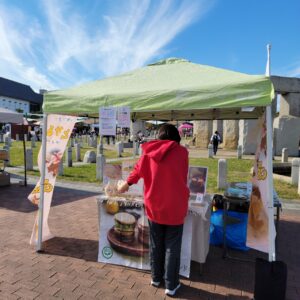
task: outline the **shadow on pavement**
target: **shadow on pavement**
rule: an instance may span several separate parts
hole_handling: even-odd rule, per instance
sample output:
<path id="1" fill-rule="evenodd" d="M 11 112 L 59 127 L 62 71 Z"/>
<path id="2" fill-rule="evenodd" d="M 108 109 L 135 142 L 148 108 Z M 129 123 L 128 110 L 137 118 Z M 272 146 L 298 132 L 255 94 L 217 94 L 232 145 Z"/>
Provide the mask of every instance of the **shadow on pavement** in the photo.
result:
<path id="1" fill-rule="evenodd" d="M 193 300 L 197 297 L 196 299 L 211 299 L 226 300 L 230 299 L 231 300 L 249 300 L 249 296 L 233 295 L 230 294 L 224 295 L 207 291 L 202 289 L 196 288 L 182 284 L 178 292 L 174 298 Z M 166 299 L 172 299 L 167 297 Z"/>
<path id="2" fill-rule="evenodd" d="M 97 262 L 98 254 L 98 241 L 94 240 L 78 239 L 74 238 L 60 237 L 54 237 L 44 243 L 44 254 L 51 255 L 67 256 L 79 259 L 83 259 L 87 261 L 92 261 Z"/>
<path id="3" fill-rule="evenodd" d="M 29 213 L 37 210 L 37 206 L 33 205 L 27 198 L 35 186 L 33 185 L 21 186 L 18 184 L 11 184 L 10 186 L 4 187 L 0 187 L 0 209 L 2 208 L 16 211 L 25 213 Z M 52 201 L 51 206 L 55 206 L 64 204 L 83 199 L 92 196 L 99 195 L 100 190 L 99 193 L 74 189 L 70 188 L 62 187 L 55 187 Z"/>

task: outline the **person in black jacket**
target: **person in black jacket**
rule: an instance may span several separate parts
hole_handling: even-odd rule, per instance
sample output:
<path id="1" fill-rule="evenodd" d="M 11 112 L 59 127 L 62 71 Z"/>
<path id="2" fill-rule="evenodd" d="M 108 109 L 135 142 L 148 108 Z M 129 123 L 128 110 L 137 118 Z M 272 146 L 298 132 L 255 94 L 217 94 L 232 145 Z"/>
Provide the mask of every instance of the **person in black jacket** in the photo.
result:
<path id="1" fill-rule="evenodd" d="M 210 142 L 213 146 L 213 151 L 215 156 L 216 154 L 218 149 L 218 145 L 222 142 L 220 135 L 217 130 L 216 132 L 215 130 L 215 132 L 211 137 Z"/>

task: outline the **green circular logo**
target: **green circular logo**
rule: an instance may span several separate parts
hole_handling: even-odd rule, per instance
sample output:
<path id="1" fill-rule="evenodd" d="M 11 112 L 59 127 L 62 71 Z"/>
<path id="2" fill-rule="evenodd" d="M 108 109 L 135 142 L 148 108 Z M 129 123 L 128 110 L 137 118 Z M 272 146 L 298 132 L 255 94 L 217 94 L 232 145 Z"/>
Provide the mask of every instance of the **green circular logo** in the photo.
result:
<path id="1" fill-rule="evenodd" d="M 105 259 L 109 259 L 113 256 L 113 252 L 111 248 L 111 247 L 106 246 L 102 249 L 102 253 L 103 257 L 107 258 Z"/>

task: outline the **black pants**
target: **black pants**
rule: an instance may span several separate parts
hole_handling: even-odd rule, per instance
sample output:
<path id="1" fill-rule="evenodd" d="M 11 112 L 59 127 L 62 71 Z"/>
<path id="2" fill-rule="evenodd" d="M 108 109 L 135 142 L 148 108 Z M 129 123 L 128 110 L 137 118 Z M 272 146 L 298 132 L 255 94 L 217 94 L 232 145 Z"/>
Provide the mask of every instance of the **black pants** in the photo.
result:
<path id="1" fill-rule="evenodd" d="M 213 149 L 214 155 L 216 155 L 218 148 L 218 143 L 213 143 Z"/>
<path id="2" fill-rule="evenodd" d="M 172 289 L 176 288 L 179 283 L 180 256 L 181 250 L 182 237 L 183 229 L 183 225 L 164 225 L 155 223 L 149 220 L 150 234 L 150 257 L 152 280 L 154 281 L 161 282 L 164 278 L 165 282 L 165 287 L 172 290 Z"/>

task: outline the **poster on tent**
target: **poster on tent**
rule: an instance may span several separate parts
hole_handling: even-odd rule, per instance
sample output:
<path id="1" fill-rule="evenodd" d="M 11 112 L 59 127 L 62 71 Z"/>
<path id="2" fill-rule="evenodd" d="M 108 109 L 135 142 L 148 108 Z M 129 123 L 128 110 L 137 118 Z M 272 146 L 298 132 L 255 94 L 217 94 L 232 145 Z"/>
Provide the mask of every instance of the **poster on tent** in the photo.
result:
<path id="1" fill-rule="evenodd" d="M 191 199 L 196 200 L 194 201 L 202 202 L 204 196 L 206 192 L 208 169 L 207 167 L 195 166 L 191 166 L 189 167 L 188 178 L 188 186 L 190 191 Z"/>
<path id="2" fill-rule="evenodd" d="M 105 136 L 115 136 L 116 134 L 116 108 L 114 107 L 100 107 L 99 110 L 99 129 L 100 135 Z"/>
<path id="3" fill-rule="evenodd" d="M 104 196 L 98 201 L 99 217 L 99 242 L 98 261 L 108 263 L 146 270 L 150 270 L 149 251 L 149 227 L 147 218 L 144 213 L 143 200 L 142 196 L 143 192 L 143 182 L 141 182 L 139 187 L 135 189 L 133 184 L 127 193 L 122 195 L 125 198 L 109 196 Z M 134 166 L 135 161 L 126 161 L 119 165 L 106 164 L 104 171 L 104 181 L 106 186 L 112 189 L 117 180 L 124 179 L 125 181 Z M 183 237 L 181 256 L 180 274 L 188 278 L 190 273 L 191 249 L 192 225 L 191 218 L 186 218 Z"/>
<path id="4" fill-rule="evenodd" d="M 130 108 L 128 106 L 124 106 L 122 107 L 118 107 L 117 112 L 117 122 L 119 127 L 124 128 L 129 128 L 130 126 Z"/>
<path id="5" fill-rule="evenodd" d="M 265 113 L 261 120 L 261 131 L 259 137 L 255 158 L 252 182 L 252 190 L 250 198 L 250 205 L 248 214 L 247 235 L 247 246 L 260 251 L 268 253 L 269 249 L 269 243 L 275 241 L 269 241 L 270 237 L 269 232 L 268 205 L 267 185 L 268 176 L 272 176 L 272 174 L 268 174 L 267 169 L 267 142 L 266 119 Z"/>
<path id="6" fill-rule="evenodd" d="M 42 241 L 45 241 L 53 237 L 48 226 L 48 220 L 53 192 L 60 162 L 75 124 L 77 117 L 71 116 L 49 114 L 47 118 L 47 130 L 46 153 L 45 179 L 44 184 L 44 199 L 43 220 Z M 38 206 L 40 197 L 40 179 L 33 190 L 27 198 L 34 204 Z M 38 234 L 38 213 L 37 213 L 32 233 L 30 240 L 30 244 L 34 245 L 37 244 Z M 41 173 L 42 166 L 42 148 L 41 146 L 38 156 L 38 166 Z"/>

